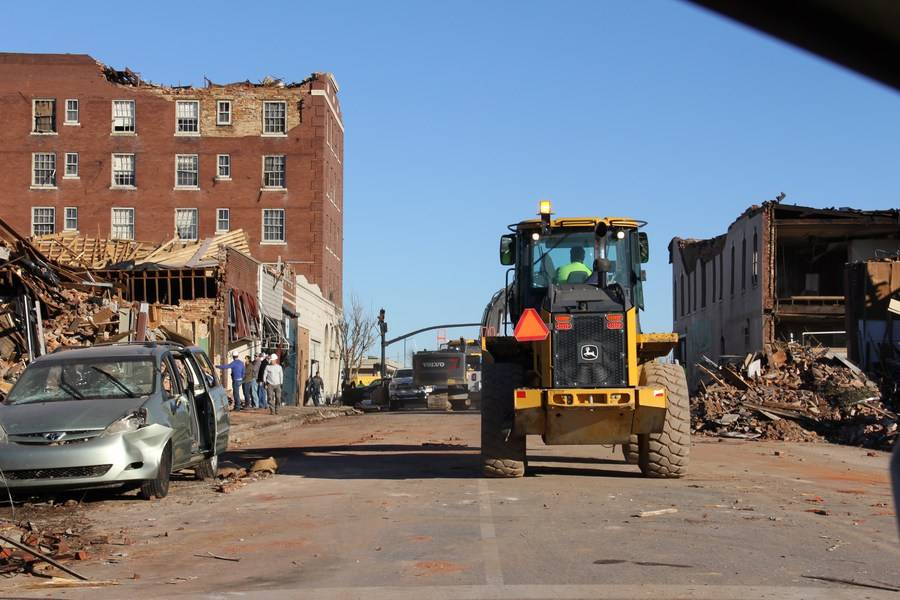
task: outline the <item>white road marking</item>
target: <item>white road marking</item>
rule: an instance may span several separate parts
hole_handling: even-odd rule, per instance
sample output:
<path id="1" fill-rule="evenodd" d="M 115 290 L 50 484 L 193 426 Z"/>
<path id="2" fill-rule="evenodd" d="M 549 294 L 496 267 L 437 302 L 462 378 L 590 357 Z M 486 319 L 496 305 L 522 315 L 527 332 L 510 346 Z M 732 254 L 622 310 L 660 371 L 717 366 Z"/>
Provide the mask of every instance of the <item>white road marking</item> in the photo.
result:
<path id="1" fill-rule="evenodd" d="M 492 514 L 490 494 L 487 483 L 485 479 L 479 479 L 478 482 L 482 554 L 487 586 L 503 586 L 503 580 L 500 556 Z"/>

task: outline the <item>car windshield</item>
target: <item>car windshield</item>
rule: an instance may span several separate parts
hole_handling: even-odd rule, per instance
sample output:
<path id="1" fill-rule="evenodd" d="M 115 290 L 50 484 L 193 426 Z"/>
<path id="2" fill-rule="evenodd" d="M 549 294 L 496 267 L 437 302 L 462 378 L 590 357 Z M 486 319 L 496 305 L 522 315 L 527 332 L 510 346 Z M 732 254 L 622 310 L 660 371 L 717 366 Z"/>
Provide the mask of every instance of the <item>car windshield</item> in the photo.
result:
<path id="1" fill-rule="evenodd" d="M 146 396 L 154 392 L 155 383 L 153 359 L 142 358 L 121 358 L 43 363 L 33 364 L 26 369 L 5 400 L 5 404 L 20 404 L 76 400 L 101 399 L 111 400 Z"/>
<path id="2" fill-rule="evenodd" d="M 395 374 L 395 378 L 409 378 L 413 377 L 413 369 L 399 369 Z"/>
<path id="3" fill-rule="evenodd" d="M 605 237 L 597 238 L 592 231 L 574 231 L 552 233 L 531 242 L 532 279 L 531 284 L 533 288 L 546 288 L 551 284 L 584 283 L 592 276 L 595 257 L 604 257 L 611 262 L 611 268 L 606 274 L 606 285 L 618 283 L 627 288 L 632 284 L 629 246 L 631 238 L 625 230 L 611 230 Z"/>

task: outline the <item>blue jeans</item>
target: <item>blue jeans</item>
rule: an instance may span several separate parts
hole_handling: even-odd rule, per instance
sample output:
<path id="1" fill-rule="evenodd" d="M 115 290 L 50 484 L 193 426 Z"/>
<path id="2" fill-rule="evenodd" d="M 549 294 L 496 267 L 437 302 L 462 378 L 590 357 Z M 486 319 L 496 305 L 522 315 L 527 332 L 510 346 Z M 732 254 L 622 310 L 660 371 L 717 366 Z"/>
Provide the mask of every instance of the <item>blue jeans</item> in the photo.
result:
<path id="1" fill-rule="evenodd" d="M 232 378 L 232 382 L 234 402 L 234 410 L 241 410 L 241 406 L 242 402 L 241 397 L 241 381 L 243 380 Z"/>
<path id="2" fill-rule="evenodd" d="M 257 395 L 259 403 L 260 408 L 267 408 L 267 396 L 264 382 L 256 382 L 257 390 Z"/>
<path id="3" fill-rule="evenodd" d="M 256 391 L 256 385 L 255 381 L 243 381 L 242 386 L 242 390 L 243 396 L 248 408 L 258 407 L 258 399 Z"/>

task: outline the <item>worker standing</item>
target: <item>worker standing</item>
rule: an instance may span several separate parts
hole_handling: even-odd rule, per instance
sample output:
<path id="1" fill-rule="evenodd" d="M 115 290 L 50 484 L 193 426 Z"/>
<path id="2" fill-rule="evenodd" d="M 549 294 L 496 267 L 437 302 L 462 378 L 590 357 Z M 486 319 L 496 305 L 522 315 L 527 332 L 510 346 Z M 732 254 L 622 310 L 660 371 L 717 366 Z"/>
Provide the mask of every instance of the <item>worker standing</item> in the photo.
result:
<path id="1" fill-rule="evenodd" d="M 245 364 L 240 358 L 239 352 L 235 351 L 231 355 L 233 360 L 229 363 L 225 365 L 219 365 L 217 368 L 231 371 L 231 376 L 234 400 L 234 406 L 233 410 L 238 411 L 242 409 L 241 393 L 241 389 L 245 371 Z"/>
<path id="2" fill-rule="evenodd" d="M 278 362 L 278 356 L 274 353 L 269 356 L 269 363 L 265 371 L 264 377 L 269 406 L 270 414 L 278 414 L 278 409 L 281 403 L 282 398 L 283 370 L 281 366 Z"/>
<path id="3" fill-rule="evenodd" d="M 269 363 L 268 360 L 268 356 L 265 352 L 261 352 L 258 354 L 259 366 L 256 375 L 257 394 L 258 394 L 260 408 L 265 408 L 267 405 L 267 397 L 264 378 L 265 372 Z"/>

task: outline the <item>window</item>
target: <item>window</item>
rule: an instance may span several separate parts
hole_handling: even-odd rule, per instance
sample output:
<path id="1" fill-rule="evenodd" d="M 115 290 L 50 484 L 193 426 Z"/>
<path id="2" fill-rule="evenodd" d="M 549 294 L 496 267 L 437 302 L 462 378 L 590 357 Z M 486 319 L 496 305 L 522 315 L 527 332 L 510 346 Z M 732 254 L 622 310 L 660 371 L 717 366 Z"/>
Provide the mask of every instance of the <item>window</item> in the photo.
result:
<path id="1" fill-rule="evenodd" d="M 194 208 L 187 209 L 175 209 L 175 225 L 177 237 L 182 240 L 194 241 L 198 239 L 198 209 Z"/>
<path id="2" fill-rule="evenodd" d="M 232 122 L 232 104 L 230 100 L 219 100 L 217 103 L 217 125 L 230 125 Z"/>
<path id="3" fill-rule="evenodd" d="M 746 238 L 742 238 L 742 243 L 741 268 L 741 289 L 744 290 L 746 289 L 746 281 L 747 251 Z"/>
<path id="4" fill-rule="evenodd" d="M 264 102 L 264 112 L 263 135 L 277 135 L 286 134 L 286 103 L 282 101 Z"/>
<path id="5" fill-rule="evenodd" d="M 697 310 L 697 270 L 695 265 L 695 271 L 691 274 L 692 280 L 692 291 L 691 289 L 692 297 L 692 310 L 695 311 Z"/>
<path id="6" fill-rule="evenodd" d="M 135 167 L 135 158 L 133 154 L 112 154 L 112 186 L 117 187 L 132 188 L 136 186 Z"/>
<path id="7" fill-rule="evenodd" d="M 758 278 L 759 269 L 758 238 L 757 233 L 754 229 L 752 252 L 752 259 L 751 280 L 753 287 L 757 286 L 759 277 Z"/>
<path id="8" fill-rule="evenodd" d="M 33 176 L 32 185 L 35 187 L 46 187 L 51 188 L 56 186 L 56 157 L 55 153 L 33 153 Z"/>
<path id="9" fill-rule="evenodd" d="M 226 208 L 219 208 L 217 210 L 216 233 L 229 231 L 230 227 L 230 209 Z"/>
<path id="10" fill-rule="evenodd" d="M 700 300 L 701 308 L 705 308 L 707 301 L 707 288 L 706 265 L 706 261 L 700 261 L 701 277 L 701 293 Z"/>
<path id="11" fill-rule="evenodd" d="M 222 154 L 217 156 L 217 179 L 231 179 L 231 164 L 230 155 L 226 154 Z"/>
<path id="12" fill-rule="evenodd" d="M 134 240 L 135 217 L 133 208 L 111 208 L 111 238 L 116 239 Z"/>
<path id="13" fill-rule="evenodd" d="M 716 258 L 714 255 L 713 259 L 711 271 L 712 277 L 712 284 L 711 291 L 712 289 L 711 299 L 711 303 L 715 303 L 716 299 L 717 281 L 717 273 L 716 271 L 717 267 Z"/>
<path id="14" fill-rule="evenodd" d="M 680 277 L 680 315 L 684 317 L 685 311 L 685 280 L 683 272 Z"/>
<path id="15" fill-rule="evenodd" d="M 65 169 L 64 178 L 79 178 L 79 157 L 78 153 L 65 153 Z"/>
<path id="16" fill-rule="evenodd" d="M 262 243 L 277 243 L 285 241 L 284 209 L 263 209 L 263 232 Z"/>
<path id="17" fill-rule="evenodd" d="M 64 212 L 64 231 L 77 231 L 78 227 L 78 211 L 77 207 L 65 207 Z"/>
<path id="18" fill-rule="evenodd" d="M 189 134 L 199 134 L 199 101 L 176 101 L 176 133 Z"/>
<path id="19" fill-rule="evenodd" d="M 44 134 L 57 132 L 56 123 L 56 99 L 35 99 L 33 102 L 33 133 L 39 133 Z"/>
<path id="20" fill-rule="evenodd" d="M 66 99 L 66 110 L 64 124 L 71 125 L 79 125 L 79 101 L 76 99 Z"/>
<path id="21" fill-rule="evenodd" d="M 121 133 L 126 134 L 135 132 L 135 104 L 133 100 L 114 100 L 112 104 L 113 118 L 113 125 L 112 129 L 113 133 Z"/>
<path id="22" fill-rule="evenodd" d="M 181 188 L 197 188 L 199 185 L 199 160 L 197 155 L 176 155 L 176 187 Z"/>
<path id="23" fill-rule="evenodd" d="M 723 259 L 724 261 L 723 255 L 719 255 L 718 259 L 719 263 L 719 300 L 721 301 L 723 298 L 724 281 L 723 270 Z"/>
<path id="24" fill-rule="evenodd" d="M 37 236 L 51 234 L 55 233 L 55 208 L 51 207 L 32 207 L 32 235 Z"/>
<path id="25" fill-rule="evenodd" d="M 730 292 L 733 297 L 735 290 L 735 247 L 733 242 L 731 252 L 730 280 Z"/>
<path id="26" fill-rule="evenodd" d="M 283 189 L 285 186 L 285 156 L 264 156 L 263 179 L 263 188 L 272 188 Z"/>

